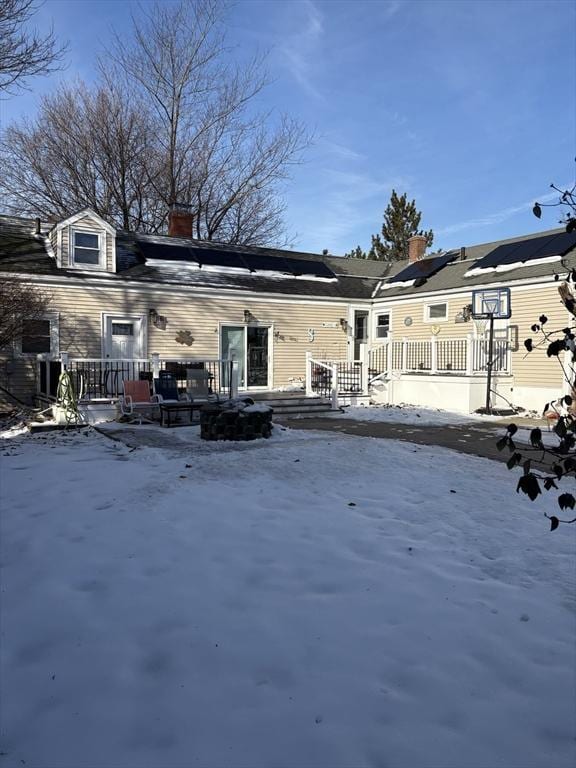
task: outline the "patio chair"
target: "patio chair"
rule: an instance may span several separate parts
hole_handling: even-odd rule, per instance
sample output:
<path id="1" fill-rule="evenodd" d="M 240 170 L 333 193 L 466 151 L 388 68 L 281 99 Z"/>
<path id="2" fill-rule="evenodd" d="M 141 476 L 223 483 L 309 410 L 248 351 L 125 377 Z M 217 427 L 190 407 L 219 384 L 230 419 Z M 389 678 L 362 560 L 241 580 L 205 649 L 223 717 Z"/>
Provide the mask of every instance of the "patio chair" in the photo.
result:
<path id="1" fill-rule="evenodd" d="M 123 385 L 124 394 L 119 397 L 119 404 L 122 415 L 127 417 L 131 422 L 146 423 L 153 423 L 153 419 L 142 416 L 146 412 L 150 414 L 155 410 L 159 408 L 159 401 L 157 395 L 151 395 L 149 382 L 142 380 L 124 380 Z"/>
<path id="2" fill-rule="evenodd" d="M 179 392 L 176 378 L 171 373 L 160 372 L 160 377 L 153 380 L 154 386 L 154 391 L 160 403 L 166 403 L 189 402 L 190 398 L 188 394 Z"/>
<path id="3" fill-rule="evenodd" d="M 219 400 L 218 395 L 213 395 L 210 384 L 212 377 L 209 371 L 202 369 L 187 369 L 186 374 L 186 378 L 187 382 L 186 389 L 188 395 L 193 402 L 202 401 L 206 402 Z"/>

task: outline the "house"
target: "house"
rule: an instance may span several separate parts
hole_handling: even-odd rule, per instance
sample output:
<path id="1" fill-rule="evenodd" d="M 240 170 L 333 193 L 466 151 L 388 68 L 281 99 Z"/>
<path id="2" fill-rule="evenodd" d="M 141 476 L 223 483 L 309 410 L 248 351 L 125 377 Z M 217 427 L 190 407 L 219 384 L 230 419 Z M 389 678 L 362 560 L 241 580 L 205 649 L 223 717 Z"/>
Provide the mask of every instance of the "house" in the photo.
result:
<path id="1" fill-rule="evenodd" d="M 528 354 L 523 340 L 535 336 L 532 327 L 543 313 L 548 319 L 548 329 L 561 329 L 574 323 L 560 298 L 557 288 L 576 265 L 576 234 L 557 229 L 545 232 L 458 249 L 430 258 L 421 259 L 425 245 L 423 239 L 413 238 L 410 244 L 412 251 L 409 260 L 396 265 L 373 293 L 371 336 L 370 340 L 375 396 L 386 402 L 405 402 L 471 412 L 483 406 L 486 400 L 486 371 L 489 354 L 487 320 L 475 321 L 472 315 L 473 293 L 482 292 L 486 296 L 505 292 L 511 317 L 494 320 L 492 406 L 502 408 L 510 405 L 540 412 L 545 404 L 570 391 L 560 363 L 546 357 L 547 344 Z"/>
<path id="2" fill-rule="evenodd" d="M 50 296 L 50 309 L 44 321 L 26 329 L 13 350 L 5 350 L 0 369 L 0 385 L 28 402 L 37 394 L 53 396 L 60 365 L 39 365 L 39 354 L 53 360 L 64 354 L 72 367 L 81 372 L 84 395 L 93 401 L 110 399 L 121 392 L 122 377 L 138 376 L 137 366 L 116 365 L 116 361 L 133 360 L 145 369 L 154 354 L 183 370 L 191 361 L 212 367 L 215 378 L 225 378 L 216 361 L 235 359 L 239 389 L 260 392 L 304 386 L 307 353 L 318 359 L 346 359 L 348 352 L 351 302 L 370 310 L 372 292 L 386 271 L 384 264 L 290 251 L 226 245 L 191 240 L 192 220 L 186 212 L 171 211 L 168 237 L 117 231 L 89 209 L 49 226 L 30 220 L 0 217 L 0 270 L 33 284 Z"/>
<path id="3" fill-rule="evenodd" d="M 418 235 L 411 239 L 409 260 L 393 264 L 275 249 L 228 245 L 192 240 L 192 220 L 186 211 L 171 211 L 167 236 L 136 234 L 115 229 L 89 209 L 53 224 L 12 217 L 0 216 L 0 275 L 20 278 L 51 297 L 46 318 L 24 327 L 22 337 L 0 357 L 0 385 L 23 400 L 52 398 L 62 363 L 74 374 L 84 400 L 105 405 L 122 393 L 122 380 L 165 367 L 183 377 L 188 366 L 208 368 L 217 388 L 224 389 L 234 379 L 240 389 L 259 394 L 301 388 L 310 396 L 331 397 L 333 403 L 379 401 L 448 407 L 468 413 L 484 403 L 488 358 L 485 325 L 470 318 L 473 289 L 509 288 L 511 318 L 496 321 L 493 362 L 494 386 L 501 401 L 536 409 L 564 392 L 563 374 L 538 350 L 527 359 L 522 342 L 541 313 L 547 314 L 553 327 L 564 327 L 570 322 L 558 295 L 555 278 L 576 266 L 576 238 L 558 230 L 472 247 L 423 259 L 425 243 Z"/>

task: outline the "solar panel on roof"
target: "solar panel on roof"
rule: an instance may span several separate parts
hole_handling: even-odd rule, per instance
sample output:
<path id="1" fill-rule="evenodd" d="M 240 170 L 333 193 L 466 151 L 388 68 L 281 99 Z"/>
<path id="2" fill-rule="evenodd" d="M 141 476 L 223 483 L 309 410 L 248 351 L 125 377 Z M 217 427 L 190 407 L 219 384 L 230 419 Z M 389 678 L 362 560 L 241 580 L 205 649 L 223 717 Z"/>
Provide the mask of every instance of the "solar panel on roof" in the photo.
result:
<path id="1" fill-rule="evenodd" d="M 297 276 L 301 275 L 328 278 L 335 278 L 334 274 L 327 265 L 320 261 L 253 253 L 241 253 L 226 249 L 167 244 L 141 241 L 139 247 L 142 254 L 146 259 L 187 262 L 203 266 L 209 266 L 227 268 L 240 268 L 255 272 L 277 272 Z"/>
<path id="2" fill-rule="evenodd" d="M 244 254 L 244 260 L 248 269 L 252 271 L 284 271 L 284 259 L 281 257 L 275 257 L 263 254 L 250 253 L 252 254 Z"/>
<path id="3" fill-rule="evenodd" d="M 485 269 L 505 265 L 527 262 L 552 256 L 562 256 L 576 246 L 576 233 L 568 233 L 565 232 L 542 236 L 523 241 L 501 245 L 474 263 L 473 269 Z"/>
<path id="4" fill-rule="evenodd" d="M 331 269 L 324 263 L 319 261 L 290 258 L 282 258 L 285 264 L 287 269 L 291 274 L 298 275 L 310 275 L 318 277 L 331 278 L 335 277 L 335 276 Z"/>
<path id="5" fill-rule="evenodd" d="M 447 264 L 459 257 L 457 253 L 452 253 L 420 260 L 412 263 L 391 278 L 388 283 L 406 282 L 420 279 L 424 280 L 430 277 L 441 269 Z"/>
<path id="6" fill-rule="evenodd" d="M 193 253 L 201 266 L 218 266 L 232 268 L 238 268 L 249 269 L 244 260 L 243 255 L 237 252 L 217 249 L 203 248 L 194 248 L 190 249 Z"/>
<path id="7" fill-rule="evenodd" d="M 190 248 L 186 246 L 167 244 L 159 244 L 151 242 L 139 241 L 138 246 L 143 256 L 147 259 L 154 259 L 172 261 L 181 261 L 198 263 Z"/>

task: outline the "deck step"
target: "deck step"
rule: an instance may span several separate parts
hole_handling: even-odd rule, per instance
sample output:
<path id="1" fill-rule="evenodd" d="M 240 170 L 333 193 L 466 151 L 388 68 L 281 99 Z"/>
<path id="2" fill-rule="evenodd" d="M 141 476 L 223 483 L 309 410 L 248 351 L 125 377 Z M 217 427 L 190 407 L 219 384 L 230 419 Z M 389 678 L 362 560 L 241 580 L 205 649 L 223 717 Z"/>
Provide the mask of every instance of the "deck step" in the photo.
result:
<path id="1" fill-rule="evenodd" d="M 271 393 L 266 393 L 260 397 L 258 394 L 251 395 L 255 401 L 268 405 L 273 409 L 275 415 L 307 416 L 311 416 L 322 413 L 327 413 L 332 411 L 330 398 L 318 397 L 294 396 L 286 397 L 279 393 L 278 397 L 271 396 Z"/>

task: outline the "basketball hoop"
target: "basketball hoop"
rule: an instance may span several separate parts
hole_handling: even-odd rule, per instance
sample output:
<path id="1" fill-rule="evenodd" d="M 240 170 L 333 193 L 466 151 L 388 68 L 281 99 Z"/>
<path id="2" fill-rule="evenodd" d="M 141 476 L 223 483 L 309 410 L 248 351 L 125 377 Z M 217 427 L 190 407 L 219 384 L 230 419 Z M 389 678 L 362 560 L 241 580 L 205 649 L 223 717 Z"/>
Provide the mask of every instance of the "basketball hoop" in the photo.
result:
<path id="1" fill-rule="evenodd" d="M 486 369 L 487 373 L 485 410 L 489 415 L 492 411 L 491 406 L 491 392 L 494 361 L 494 320 L 511 318 L 510 293 L 510 288 L 493 288 L 495 289 L 472 290 L 472 316 L 477 334 L 486 340 L 481 346 L 486 346 Z M 488 338 L 486 339 L 486 328 L 489 323 L 489 330 Z"/>

